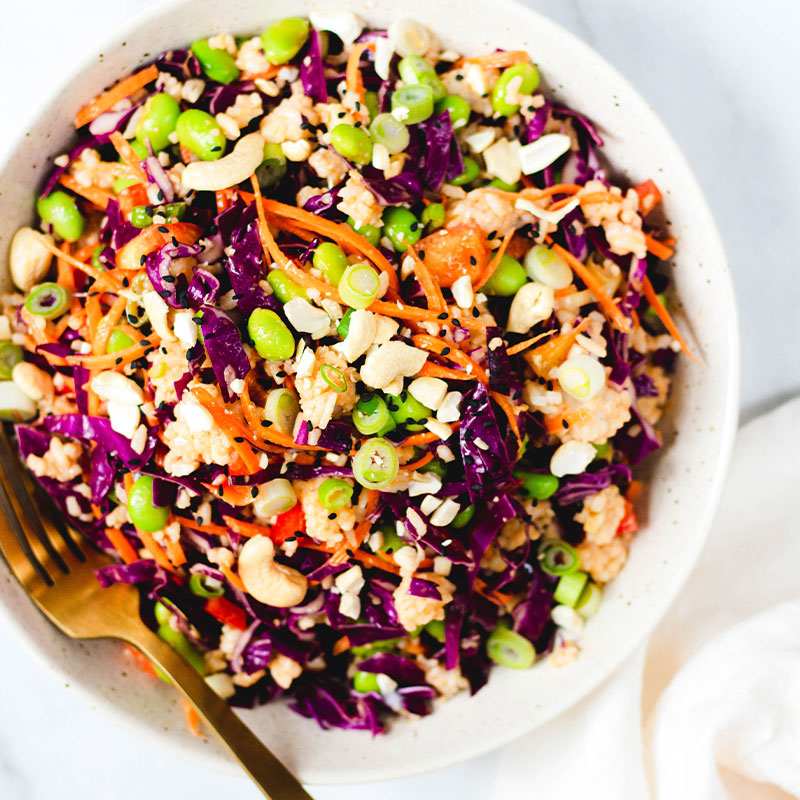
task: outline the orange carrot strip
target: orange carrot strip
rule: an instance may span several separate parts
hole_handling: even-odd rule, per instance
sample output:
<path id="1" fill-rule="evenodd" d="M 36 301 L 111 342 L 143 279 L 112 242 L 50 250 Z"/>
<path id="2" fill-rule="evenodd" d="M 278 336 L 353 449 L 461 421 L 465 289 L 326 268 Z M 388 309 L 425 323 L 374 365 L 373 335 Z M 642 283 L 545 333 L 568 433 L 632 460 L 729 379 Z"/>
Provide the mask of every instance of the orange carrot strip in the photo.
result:
<path id="1" fill-rule="evenodd" d="M 109 110 L 120 101 L 136 92 L 158 77 L 158 69 L 156 65 L 151 65 L 146 68 L 125 78 L 112 87 L 95 98 L 77 112 L 74 122 L 76 128 L 81 128 L 105 112 Z"/>
<path id="2" fill-rule="evenodd" d="M 500 51 L 483 55 L 464 58 L 457 62 L 455 66 L 460 66 L 464 64 L 477 64 L 486 68 L 502 68 L 530 62 L 530 56 L 526 51 L 519 50 L 515 51 Z"/>
<path id="3" fill-rule="evenodd" d="M 397 565 L 380 557 L 361 550 L 351 550 L 352 554 L 350 557 L 368 567 L 370 567 L 394 574 L 399 574 L 400 570 Z M 316 544 L 311 540 L 302 539 L 298 541 L 298 546 L 306 549 L 324 552 L 331 552 L 329 547 Z"/>
<path id="4" fill-rule="evenodd" d="M 585 194 L 580 197 L 580 205 L 603 203 L 621 203 L 623 199 L 622 196 L 606 191 L 599 191 Z"/>
<path id="5" fill-rule="evenodd" d="M 74 177 L 65 172 L 58 180 L 64 187 L 86 199 L 100 210 L 105 210 L 109 200 L 113 198 L 113 193 L 95 186 L 91 186 L 85 187 L 80 185 Z"/>
<path id="6" fill-rule="evenodd" d="M 427 361 L 418 373 L 419 376 L 426 377 L 434 377 L 449 380 L 477 380 L 477 376 L 469 374 L 463 371 L 449 368 Z"/>
<path id="7" fill-rule="evenodd" d="M 672 257 L 674 253 L 673 249 L 645 232 L 645 239 L 648 251 L 659 259 L 665 261 Z"/>
<path id="8" fill-rule="evenodd" d="M 74 268 L 92 277 L 100 287 L 116 292 L 120 287 L 116 281 L 109 273 L 100 271 L 95 269 L 90 265 L 86 264 L 59 250 L 55 244 L 51 244 L 46 238 L 40 240 L 42 245 L 54 255 L 70 264 Z"/>
<path id="9" fill-rule="evenodd" d="M 343 636 L 334 643 L 332 650 L 332 655 L 336 656 L 348 650 L 351 646 L 349 638 L 345 635 Z"/>
<path id="10" fill-rule="evenodd" d="M 515 436 L 520 447 L 522 446 L 522 440 L 515 412 L 514 407 L 509 398 L 499 392 L 491 391 L 490 394 L 492 398 L 500 407 L 508 418 L 509 424 Z"/>
<path id="11" fill-rule="evenodd" d="M 590 418 L 590 414 L 585 408 L 579 408 L 574 411 L 547 417 L 545 417 L 545 427 L 548 433 L 553 434 L 560 430 L 564 430 L 564 422 L 568 427 L 575 424 L 587 422 Z"/>
<path id="12" fill-rule="evenodd" d="M 150 532 L 137 528 L 137 532 L 144 545 L 158 565 L 169 571 L 174 573 L 175 569 L 164 551 Z"/>
<path id="13" fill-rule="evenodd" d="M 230 529 L 235 533 L 248 538 L 259 535 L 270 537 L 271 527 L 265 526 L 227 516 L 223 516 L 223 518 Z"/>
<path id="14" fill-rule="evenodd" d="M 196 523 L 194 520 L 174 515 L 173 519 L 178 522 L 183 527 L 189 528 L 189 529 L 220 536 L 227 535 L 228 531 L 226 527 L 211 523 L 203 524 Z"/>
<path id="15" fill-rule="evenodd" d="M 644 277 L 642 285 L 643 293 L 648 302 L 674 339 L 678 342 L 685 355 L 696 364 L 701 363 L 692 353 L 672 318 L 656 294 L 648 277 Z"/>
<path id="16" fill-rule="evenodd" d="M 441 312 L 446 309 L 446 304 L 440 288 L 435 278 L 429 269 L 425 266 L 424 262 L 413 247 L 409 247 L 406 252 L 412 260 L 414 264 L 414 272 L 426 297 L 428 310 Z"/>
<path id="17" fill-rule="evenodd" d="M 229 567 L 224 564 L 220 565 L 220 569 L 223 573 L 228 581 L 236 588 L 243 593 L 248 593 L 240 577 Z"/>
<path id="18" fill-rule="evenodd" d="M 555 331 L 547 331 L 530 339 L 518 343 L 508 348 L 507 352 L 510 357 L 524 351 L 542 339 L 552 335 Z"/>
<path id="19" fill-rule="evenodd" d="M 253 73 L 246 70 L 242 71 L 240 78 L 241 81 L 247 81 L 254 80 L 258 78 L 269 80 L 277 76 L 281 70 L 285 65 L 278 64 L 276 65 L 270 65 L 264 72 Z"/>
<path id="20" fill-rule="evenodd" d="M 110 527 L 105 529 L 105 533 L 121 557 L 125 564 L 129 564 L 139 560 L 139 555 L 120 529 Z"/>
<path id="21" fill-rule="evenodd" d="M 404 464 L 399 468 L 408 471 L 413 471 L 421 467 L 430 462 L 433 458 L 433 454 L 429 452 L 416 461 L 411 463 Z"/>
<path id="22" fill-rule="evenodd" d="M 100 355 L 105 353 L 108 343 L 110 337 L 114 327 L 121 317 L 127 305 L 127 299 L 120 295 L 98 325 L 91 341 L 92 347 L 92 352 L 96 355 Z"/>
<path id="23" fill-rule="evenodd" d="M 511 230 L 506 236 L 498 249 L 496 250 L 494 255 L 485 268 L 483 272 L 475 283 L 474 288 L 479 289 L 487 282 L 498 267 L 504 253 L 514 235 L 515 231 Z"/>
<path id="24" fill-rule="evenodd" d="M 86 300 L 85 307 L 89 332 L 88 342 L 94 342 L 100 322 L 102 318 L 102 310 L 100 304 L 99 296 L 95 294 L 90 293 Z"/>
<path id="25" fill-rule="evenodd" d="M 191 733 L 198 738 L 203 738 L 203 735 L 200 729 L 200 716 L 194 707 L 189 701 L 182 697 L 182 705 L 187 725 Z"/>
<path id="26" fill-rule="evenodd" d="M 359 62 L 365 50 L 374 50 L 376 45 L 372 42 L 360 42 L 351 46 L 346 65 L 345 79 L 346 91 L 354 93 L 357 97 L 361 108 L 354 114 L 363 122 L 368 121 L 368 116 L 365 103 L 363 79 L 359 67 Z"/>
<path id="27" fill-rule="evenodd" d="M 170 561 L 176 568 L 187 562 L 187 558 L 179 540 L 173 541 L 167 538 L 167 553 Z"/>
<path id="28" fill-rule="evenodd" d="M 489 381 L 488 376 L 485 371 L 480 365 L 464 352 L 456 349 L 449 345 L 441 339 L 427 334 L 418 334 L 413 337 L 414 344 L 418 347 L 440 355 L 464 367 L 468 374 L 472 374 L 476 376 L 479 381 L 487 385 Z M 450 350 L 446 354 L 442 353 L 445 349 Z"/>
<path id="29" fill-rule="evenodd" d="M 564 248 L 553 242 L 552 238 L 548 235 L 545 240 L 551 245 L 552 249 L 564 259 L 592 293 L 611 321 L 619 330 L 627 333 L 630 329 L 630 321 L 625 317 L 594 275 L 581 261 Z"/>
<path id="30" fill-rule="evenodd" d="M 216 206 L 217 212 L 220 213 L 226 210 L 230 207 L 232 200 L 232 189 L 225 189 L 223 190 L 219 190 L 215 192 Z"/>
<path id="31" fill-rule="evenodd" d="M 57 260 L 57 282 L 74 293 L 75 287 L 74 273 L 69 262 L 65 259 L 59 256 Z M 70 243 L 65 241 L 59 248 L 64 255 L 69 256 L 71 247 Z"/>
<path id="32" fill-rule="evenodd" d="M 123 366 L 141 357 L 149 350 L 157 346 L 160 338 L 154 334 L 147 338 L 147 344 L 140 343 L 111 354 L 95 355 L 76 355 L 67 357 L 67 363 L 74 365 L 79 365 L 99 371 Z"/>
<path id="33" fill-rule="evenodd" d="M 110 134 L 109 139 L 119 155 L 123 163 L 124 163 L 133 170 L 140 183 L 146 186 L 148 182 L 147 177 L 140 165 L 140 160 L 138 155 L 129 143 L 118 130 Z"/>
<path id="34" fill-rule="evenodd" d="M 632 480 L 629 485 L 628 489 L 625 494 L 625 499 L 632 503 L 634 502 L 640 494 L 644 486 L 643 482 L 638 480 Z"/>

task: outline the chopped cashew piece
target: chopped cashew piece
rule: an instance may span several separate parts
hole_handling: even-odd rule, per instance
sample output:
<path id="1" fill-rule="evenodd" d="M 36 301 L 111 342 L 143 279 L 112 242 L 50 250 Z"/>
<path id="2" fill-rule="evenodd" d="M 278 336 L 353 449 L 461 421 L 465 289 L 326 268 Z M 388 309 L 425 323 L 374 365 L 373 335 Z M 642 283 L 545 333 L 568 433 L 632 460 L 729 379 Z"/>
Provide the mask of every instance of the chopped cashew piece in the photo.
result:
<path id="1" fill-rule="evenodd" d="M 167 319 L 169 308 L 159 294 L 154 290 L 148 290 L 142 294 L 142 305 L 147 313 L 148 317 L 155 332 L 166 342 L 175 341 L 175 336 L 170 328 Z"/>
<path id="2" fill-rule="evenodd" d="M 409 393 L 417 400 L 424 405 L 434 410 L 438 409 L 444 400 L 447 393 L 447 385 L 445 381 L 438 378 L 426 377 L 417 378 L 411 382 L 408 388 Z"/>
<path id="3" fill-rule="evenodd" d="M 378 328 L 377 316 L 364 309 L 357 309 L 351 314 L 348 332 L 343 342 L 337 347 L 348 363 L 352 363 L 367 351 L 374 341 Z"/>
<path id="4" fill-rule="evenodd" d="M 230 154 L 216 161 L 199 161 L 188 164 L 182 175 L 182 183 L 187 190 L 204 191 L 216 191 L 232 187 L 248 179 L 263 161 L 265 140 L 260 133 L 252 133 L 243 137 L 238 141 Z"/>
<path id="5" fill-rule="evenodd" d="M 284 311 L 289 322 L 297 331 L 311 334 L 313 338 L 320 338 L 330 332 L 331 319 L 325 311 L 312 305 L 305 298 L 295 297 L 284 305 Z"/>
<path id="6" fill-rule="evenodd" d="M 416 375 L 426 361 L 428 356 L 427 352 L 398 341 L 390 341 L 383 344 L 366 358 L 364 365 L 361 369 L 361 380 L 370 387 L 381 389 L 386 387 L 394 380 L 399 377 L 410 377 Z"/>
<path id="7" fill-rule="evenodd" d="M 113 401 L 117 403 L 137 406 L 144 402 L 144 396 L 142 388 L 133 380 L 115 371 L 105 371 L 96 375 L 90 382 L 91 389 L 102 399 L 106 401 Z"/>
<path id="8" fill-rule="evenodd" d="M 259 535 L 251 538 L 243 546 L 239 556 L 238 567 L 240 576 L 248 592 L 259 602 L 279 608 L 287 608 L 299 604 L 303 599 L 307 590 L 307 578 L 297 570 L 275 562 L 274 558 L 275 550 L 273 542 L 266 536 Z"/>
<path id="9" fill-rule="evenodd" d="M 523 285 L 515 295 L 510 308 L 507 327 L 508 332 L 523 334 L 528 332 L 534 325 L 549 318 L 553 311 L 555 300 L 553 288 L 534 281 Z"/>
<path id="10" fill-rule="evenodd" d="M 12 240 L 9 255 L 9 266 L 11 277 L 15 285 L 23 292 L 27 292 L 44 278 L 48 271 L 53 255 L 44 242 L 54 243 L 52 237 L 41 233 L 29 227 L 21 227 L 15 234 Z"/>

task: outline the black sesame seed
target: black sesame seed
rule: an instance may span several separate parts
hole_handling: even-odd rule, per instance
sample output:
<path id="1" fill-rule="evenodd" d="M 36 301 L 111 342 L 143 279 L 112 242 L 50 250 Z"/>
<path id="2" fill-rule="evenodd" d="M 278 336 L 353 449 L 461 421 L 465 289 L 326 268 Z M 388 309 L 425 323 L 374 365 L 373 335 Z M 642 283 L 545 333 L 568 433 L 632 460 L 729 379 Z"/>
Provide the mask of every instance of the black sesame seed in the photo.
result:
<path id="1" fill-rule="evenodd" d="M 308 421 L 306 421 L 306 429 L 309 433 L 310 432 L 313 430 L 313 425 L 310 420 Z"/>
<path id="2" fill-rule="evenodd" d="M 244 438 L 239 436 L 235 437 L 234 436 L 234 441 L 238 443 L 242 443 L 244 442 Z"/>
<path id="3" fill-rule="evenodd" d="M 130 282 L 128 278 L 123 276 L 122 281 L 122 285 L 124 288 L 128 288 L 130 284 Z"/>
<path id="4" fill-rule="evenodd" d="M 169 233 L 169 229 L 166 226 L 160 225 L 157 230 L 162 233 Z"/>
<path id="5" fill-rule="evenodd" d="M 447 312 L 441 312 L 443 313 L 439 314 L 437 318 L 441 320 L 446 320 L 448 317 L 449 316 Z"/>
<path id="6" fill-rule="evenodd" d="M 252 487 L 251 490 L 251 496 L 255 499 L 258 495 L 259 491 L 257 487 Z"/>
<path id="7" fill-rule="evenodd" d="M 569 424 L 566 419 L 562 419 L 562 427 L 565 429 L 569 428 Z"/>
<path id="8" fill-rule="evenodd" d="M 424 250 L 420 250 L 418 253 L 420 260 L 424 261 L 425 259 L 425 255 L 426 255 Z"/>
<path id="9" fill-rule="evenodd" d="M 452 320 L 453 325 L 457 327 L 461 327 L 460 319 L 459 321 L 457 318 L 453 317 Z"/>
<path id="10" fill-rule="evenodd" d="M 470 264 L 474 266 L 475 265 L 477 264 L 477 260 L 475 256 L 473 255 L 471 255 L 469 261 L 470 259 Z"/>
<path id="11" fill-rule="evenodd" d="M 119 357 L 115 359 L 115 363 L 116 365 L 120 365 L 123 361 L 123 357 Z"/>
<path id="12" fill-rule="evenodd" d="M 480 313 L 478 309 L 477 308 L 473 308 L 472 311 L 472 316 L 476 318 L 480 316 Z"/>
<path id="13" fill-rule="evenodd" d="M 443 357 L 444 356 L 448 355 L 451 351 L 451 347 L 444 347 L 440 353 Z"/>
<path id="14" fill-rule="evenodd" d="M 333 520 L 336 519 L 337 515 L 335 512 L 331 512 L 333 513 L 329 513 L 328 518 L 329 520 Z"/>

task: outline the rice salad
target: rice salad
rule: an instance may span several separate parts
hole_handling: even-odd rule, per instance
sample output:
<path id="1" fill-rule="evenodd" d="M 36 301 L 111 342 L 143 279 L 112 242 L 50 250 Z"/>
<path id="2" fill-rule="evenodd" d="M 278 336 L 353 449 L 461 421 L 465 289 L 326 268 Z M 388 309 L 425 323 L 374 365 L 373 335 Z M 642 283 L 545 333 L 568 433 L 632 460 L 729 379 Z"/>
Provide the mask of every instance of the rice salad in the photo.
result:
<path id="1" fill-rule="evenodd" d="M 145 620 L 233 704 L 251 706 L 281 697 L 322 726 L 382 732 L 392 715 L 423 716 L 457 692 L 481 690 L 493 665 L 526 670 L 542 659 L 563 667 L 579 656 L 581 631 L 602 602 L 603 586 L 622 570 L 637 527 L 635 466 L 662 444 L 656 427 L 667 401 L 675 358 L 686 346 L 664 304 L 673 242 L 659 225 L 661 194 L 653 181 L 618 186 L 598 155 L 603 139 L 589 120 L 539 89 L 539 73 L 528 52 L 504 50 L 469 56 L 444 48 L 427 28 L 402 18 L 385 30 L 371 30 L 349 11 L 273 21 L 260 36 L 233 37 L 227 31 L 162 54 L 77 111 L 75 147 L 57 157 L 36 201 L 37 224 L 17 231 L 7 257 L 15 291 L 4 296 L 0 333 L 0 409 L 13 427 L 22 460 L 76 530 L 115 560 L 96 574 L 100 584 L 135 583 L 145 599 Z"/>

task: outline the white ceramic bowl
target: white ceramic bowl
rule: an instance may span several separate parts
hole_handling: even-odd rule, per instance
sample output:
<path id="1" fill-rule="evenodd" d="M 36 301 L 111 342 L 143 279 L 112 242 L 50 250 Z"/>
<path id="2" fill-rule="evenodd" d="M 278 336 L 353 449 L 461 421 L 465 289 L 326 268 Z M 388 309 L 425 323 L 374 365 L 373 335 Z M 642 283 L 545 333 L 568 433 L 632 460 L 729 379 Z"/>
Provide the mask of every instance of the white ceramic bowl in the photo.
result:
<path id="1" fill-rule="evenodd" d="M 680 151 L 660 121 L 631 85 L 586 45 L 537 13 L 509 0 L 404 0 L 402 14 L 427 24 L 447 45 L 460 52 L 477 54 L 498 47 L 529 50 L 556 96 L 597 122 L 606 141 L 605 156 L 633 183 L 653 176 L 664 193 L 666 210 L 679 243 L 673 276 L 690 335 L 706 366 L 700 368 L 680 359 L 666 431 L 667 448 L 650 460 L 645 520 L 623 573 L 608 587 L 601 611 L 586 628 L 578 661 L 559 670 L 544 663 L 524 673 L 495 668 L 489 683 L 476 697 L 460 696 L 419 722 L 397 721 L 387 736 L 372 739 L 368 733 L 325 731 L 279 704 L 244 713 L 245 720 L 305 782 L 320 784 L 385 779 L 443 767 L 492 749 L 547 721 L 584 696 L 612 672 L 655 625 L 682 586 L 700 551 L 717 503 L 736 425 L 738 392 L 738 339 L 733 291 L 723 250 L 706 202 Z M 0 218 L 0 252 L 5 252 L 15 228 L 31 222 L 33 199 L 52 156 L 65 151 L 72 135 L 71 116 L 86 100 L 154 54 L 215 32 L 256 33 L 277 17 L 302 14 L 305 0 L 170 0 L 141 15 L 76 69 L 48 99 L 0 171 L 4 210 Z M 232 766 L 215 741 L 199 741 L 188 734 L 172 689 L 137 672 L 117 643 L 76 643 L 61 636 L 33 607 L 14 580 L 0 579 L 0 611 L 41 657 L 100 709 L 179 755 L 225 770 Z M 319 0 L 318 6 L 353 8 L 372 24 L 385 27 L 398 3 Z M 0 575 L 8 579 L 5 565 L 0 562 Z"/>

